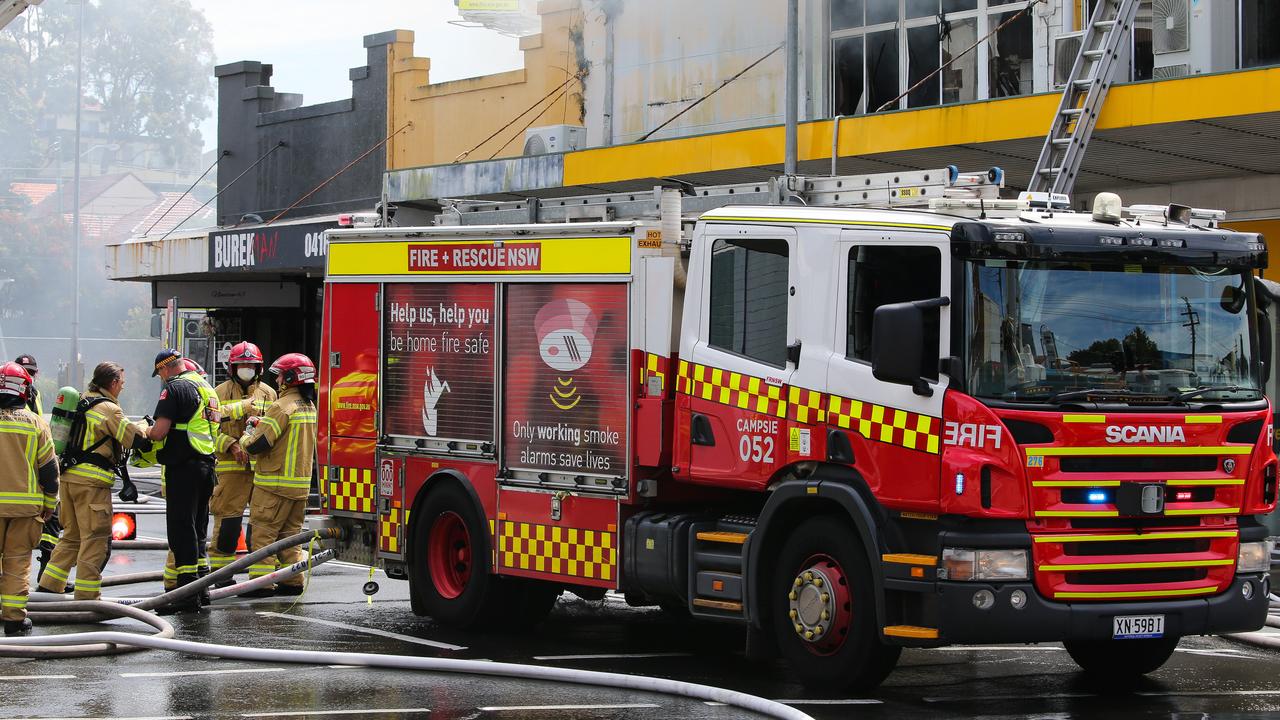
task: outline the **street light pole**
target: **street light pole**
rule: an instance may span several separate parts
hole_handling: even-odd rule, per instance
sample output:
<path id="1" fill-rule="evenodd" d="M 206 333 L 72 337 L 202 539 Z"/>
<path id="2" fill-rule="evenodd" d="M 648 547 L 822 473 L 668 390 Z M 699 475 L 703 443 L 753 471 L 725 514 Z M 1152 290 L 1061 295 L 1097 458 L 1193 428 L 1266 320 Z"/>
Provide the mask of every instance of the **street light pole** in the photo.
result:
<path id="1" fill-rule="evenodd" d="M 79 0 L 77 31 L 76 62 L 76 82 L 77 86 L 75 116 L 73 214 L 73 312 L 71 334 L 71 351 L 69 384 L 78 388 L 82 383 L 83 378 L 80 366 L 80 351 L 79 347 L 80 321 L 81 261 L 81 212 L 80 193 L 81 171 L 81 155 L 80 151 L 83 96 L 83 41 L 84 7 L 86 0 Z"/>

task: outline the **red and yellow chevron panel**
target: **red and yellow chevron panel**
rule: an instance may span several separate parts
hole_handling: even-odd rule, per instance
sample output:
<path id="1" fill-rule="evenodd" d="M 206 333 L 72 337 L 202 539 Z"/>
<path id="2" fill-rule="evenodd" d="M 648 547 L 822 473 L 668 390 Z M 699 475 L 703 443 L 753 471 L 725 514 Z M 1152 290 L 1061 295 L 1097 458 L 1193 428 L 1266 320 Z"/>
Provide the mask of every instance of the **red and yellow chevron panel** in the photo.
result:
<path id="1" fill-rule="evenodd" d="M 330 498 L 331 510 L 361 513 L 373 513 L 376 489 L 372 469 L 338 468 L 339 476 L 337 480 L 330 479 L 327 485 Z"/>
<path id="2" fill-rule="evenodd" d="M 617 576 L 617 533 L 613 532 L 503 520 L 499 520 L 498 555 L 500 567 L 575 577 L 593 580 L 614 581 Z"/>
<path id="3" fill-rule="evenodd" d="M 765 379 L 680 360 L 677 382 L 677 392 L 710 401 L 781 418 L 786 416 L 786 403 L 783 386 L 766 383 Z"/>

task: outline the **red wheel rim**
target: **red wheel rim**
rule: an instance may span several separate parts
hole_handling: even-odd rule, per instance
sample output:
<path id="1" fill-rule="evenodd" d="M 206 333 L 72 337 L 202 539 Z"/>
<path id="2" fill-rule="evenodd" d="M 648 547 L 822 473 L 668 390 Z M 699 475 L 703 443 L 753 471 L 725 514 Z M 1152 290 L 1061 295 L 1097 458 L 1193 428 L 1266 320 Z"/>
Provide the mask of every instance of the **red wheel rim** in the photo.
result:
<path id="1" fill-rule="evenodd" d="M 455 599 L 465 591 L 472 569 L 472 550 L 469 532 L 463 519 L 456 512 L 446 511 L 436 518 L 431 528 L 428 539 L 427 556 L 428 567 L 433 585 L 438 594 L 447 599 Z"/>
<path id="2" fill-rule="evenodd" d="M 821 656 L 831 655 L 841 649 L 847 639 L 852 625 L 853 613 L 852 594 L 846 573 L 835 559 L 825 554 L 816 554 L 802 563 L 791 585 L 787 590 L 787 610 L 790 622 L 802 644 L 810 653 Z"/>

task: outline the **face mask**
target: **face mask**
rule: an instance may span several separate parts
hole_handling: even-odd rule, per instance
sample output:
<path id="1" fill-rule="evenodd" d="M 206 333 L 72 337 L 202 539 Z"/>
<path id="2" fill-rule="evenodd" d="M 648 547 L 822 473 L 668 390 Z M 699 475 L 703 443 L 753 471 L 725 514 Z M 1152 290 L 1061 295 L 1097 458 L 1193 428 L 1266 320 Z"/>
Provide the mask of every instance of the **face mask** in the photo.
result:
<path id="1" fill-rule="evenodd" d="M 257 377 L 257 373 L 253 367 L 241 367 L 236 369 L 236 375 L 238 379 L 245 383 L 250 383 Z"/>

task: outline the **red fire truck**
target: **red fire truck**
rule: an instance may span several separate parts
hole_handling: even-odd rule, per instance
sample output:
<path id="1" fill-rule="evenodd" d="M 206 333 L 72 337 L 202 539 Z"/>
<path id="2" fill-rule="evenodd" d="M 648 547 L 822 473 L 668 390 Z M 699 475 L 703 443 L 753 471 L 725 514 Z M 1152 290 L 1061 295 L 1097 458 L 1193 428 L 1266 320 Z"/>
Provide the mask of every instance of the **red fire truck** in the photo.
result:
<path id="1" fill-rule="evenodd" d="M 700 618 L 743 624 L 752 655 L 780 654 L 803 681 L 828 688 L 873 688 L 892 670 L 903 647 L 1060 641 L 1086 671 L 1133 675 L 1163 665 L 1182 636 L 1258 629 L 1267 615 L 1269 546 L 1258 517 L 1276 506 L 1276 464 L 1263 381 L 1271 357 L 1266 294 L 1253 276 L 1268 260 L 1260 236 L 1217 229 L 1218 213 L 1179 206 L 1122 208 L 1116 195 L 1100 194 L 1092 212 L 1071 212 L 1061 195 L 999 199 L 1000 173 L 964 175 L 948 170 L 823 179 L 526 204 L 460 205 L 433 226 L 330 231 L 321 389 L 320 459 L 330 520 L 351 530 L 343 554 L 410 582 L 413 611 L 455 625 L 525 625 L 543 617 L 565 589 L 589 598 L 617 590 L 633 605 L 659 605 Z M 628 214 L 639 220 L 575 222 Z"/>

